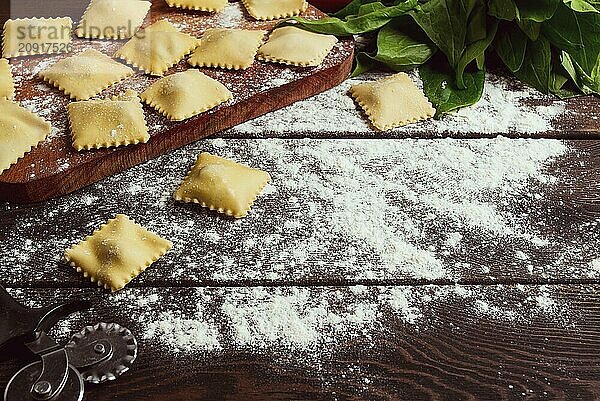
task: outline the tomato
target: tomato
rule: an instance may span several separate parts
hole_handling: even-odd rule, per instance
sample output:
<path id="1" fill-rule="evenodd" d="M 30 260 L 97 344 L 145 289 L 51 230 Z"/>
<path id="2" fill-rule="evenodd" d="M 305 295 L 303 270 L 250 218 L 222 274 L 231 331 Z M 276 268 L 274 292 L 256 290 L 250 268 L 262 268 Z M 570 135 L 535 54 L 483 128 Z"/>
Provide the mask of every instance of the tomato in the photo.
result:
<path id="1" fill-rule="evenodd" d="M 352 1 L 350 0 L 309 0 L 310 3 L 321 10 L 329 13 L 338 11 L 344 7 Z"/>

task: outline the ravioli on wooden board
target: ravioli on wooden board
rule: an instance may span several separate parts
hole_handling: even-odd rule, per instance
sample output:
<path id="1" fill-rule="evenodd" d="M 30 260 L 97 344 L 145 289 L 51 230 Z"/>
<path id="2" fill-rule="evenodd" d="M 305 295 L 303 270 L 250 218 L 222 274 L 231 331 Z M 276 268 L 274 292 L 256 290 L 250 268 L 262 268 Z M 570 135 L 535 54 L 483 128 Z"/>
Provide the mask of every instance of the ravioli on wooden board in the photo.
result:
<path id="1" fill-rule="evenodd" d="M 308 4 L 306 0 L 242 0 L 242 2 L 251 16 L 258 20 L 270 20 L 290 17 L 293 16 L 298 15 L 303 12 L 308 8 Z"/>
<path id="2" fill-rule="evenodd" d="M 0 99 L 0 174 L 9 168 L 40 142 L 44 140 L 51 131 L 51 125 L 47 122 L 27 109 L 12 101 L 5 99 Z"/>
<path id="3" fill-rule="evenodd" d="M 20 56 L 65 53 L 71 51 L 72 33 L 72 20 L 68 17 L 62 18 L 38 18 L 10 19 L 4 24 L 3 43 L 3 57 L 8 58 Z"/>
<path id="4" fill-rule="evenodd" d="M 315 33 L 304 30 L 296 27 L 286 26 L 287 27 L 278 28 L 273 31 L 265 44 L 260 47 L 257 58 L 261 60 L 297 66 L 310 67 L 320 65 L 338 41 L 335 36 Z"/>
<path id="5" fill-rule="evenodd" d="M 190 65 L 197 67 L 216 67 L 236 70 L 249 68 L 253 63 L 266 31 L 258 30 L 226 29 L 207 29 L 200 39 L 199 45 L 191 56 L 188 61 Z"/>
<path id="6" fill-rule="evenodd" d="M 124 93 L 111 99 L 73 102 L 67 106 L 74 148 L 79 151 L 84 150 L 123 146 L 147 142 L 150 138 L 146 124 L 142 105 L 137 93 L 131 89 Z"/>
<path id="7" fill-rule="evenodd" d="M 193 10 L 209 12 L 218 12 L 224 10 L 228 3 L 228 0 L 166 0 L 167 4 L 171 7 Z"/>
<path id="8" fill-rule="evenodd" d="M 83 15 L 75 33 L 78 37 L 96 39 L 125 39 L 133 37 L 143 23 L 146 16 L 151 6 L 151 1 L 131 0 L 92 0 Z"/>
<path id="9" fill-rule="evenodd" d="M 0 99 L 6 99 L 10 100 L 14 99 L 15 92 L 14 83 L 13 79 L 10 65 L 7 59 L 0 59 Z"/>
<path id="10" fill-rule="evenodd" d="M 139 33 L 116 52 L 115 57 L 119 58 L 150 75 L 162 76 L 168 69 L 177 63 L 194 50 L 198 45 L 198 40 L 192 36 L 178 31 L 168 20 L 161 20 L 143 29 Z"/>
<path id="11" fill-rule="evenodd" d="M 112 59 L 99 51 L 92 49 L 88 49 L 81 53 L 59 61 L 50 67 L 40 72 L 39 76 L 49 83 L 58 88 L 73 99 L 80 100 L 86 100 L 100 93 L 110 86 L 134 74 L 132 69 Z"/>
<path id="12" fill-rule="evenodd" d="M 221 83 L 194 69 L 170 75 L 160 79 L 153 84 L 141 94 L 142 100 L 168 118 L 174 121 L 182 121 L 209 110 L 233 98 L 232 93 Z"/>

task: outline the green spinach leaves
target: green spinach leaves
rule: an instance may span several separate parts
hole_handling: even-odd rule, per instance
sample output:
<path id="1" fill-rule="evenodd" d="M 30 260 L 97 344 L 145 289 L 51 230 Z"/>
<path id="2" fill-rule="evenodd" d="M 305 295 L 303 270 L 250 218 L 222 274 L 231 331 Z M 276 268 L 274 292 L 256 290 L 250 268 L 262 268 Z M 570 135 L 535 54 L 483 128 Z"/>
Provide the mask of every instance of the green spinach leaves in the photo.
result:
<path id="1" fill-rule="evenodd" d="M 584 94 L 600 94 L 600 0 L 353 0 L 349 5 L 331 17 L 313 21 L 300 18 L 293 18 L 295 24 L 310 31 L 344 36 L 365 34 L 373 38 L 371 47 L 357 54 L 355 76 L 379 65 L 397 72 L 418 68 L 424 85 L 424 92 L 436 108 L 438 116 L 456 109 L 474 104 L 480 99 L 484 89 L 486 58 L 494 53 L 515 77 L 545 93 L 551 93 L 563 98 Z"/>

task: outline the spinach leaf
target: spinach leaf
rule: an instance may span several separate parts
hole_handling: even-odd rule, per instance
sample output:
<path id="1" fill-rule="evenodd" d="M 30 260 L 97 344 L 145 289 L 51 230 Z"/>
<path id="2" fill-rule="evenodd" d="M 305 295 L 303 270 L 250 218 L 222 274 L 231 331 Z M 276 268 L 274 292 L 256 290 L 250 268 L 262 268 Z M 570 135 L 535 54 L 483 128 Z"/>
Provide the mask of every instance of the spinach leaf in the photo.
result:
<path id="1" fill-rule="evenodd" d="M 469 15 L 474 5 L 475 0 L 431 0 L 421 6 L 421 10 L 413 11 L 409 13 L 415 21 L 427 35 L 447 57 L 451 66 L 454 67 L 457 65 L 465 45 L 467 30 L 467 24 Z"/>
<path id="2" fill-rule="evenodd" d="M 517 25 L 530 39 L 534 41 L 539 38 L 541 28 L 541 24 L 537 22 L 529 20 L 521 20 L 517 19 Z"/>
<path id="3" fill-rule="evenodd" d="M 477 59 L 479 69 L 483 69 L 483 62 L 480 58 L 484 56 L 485 52 L 494 39 L 497 31 L 498 23 L 496 20 L 493 24 L 491 29 L 484 38 L 471 43 L 465 48 L 459 60 L 456 70 L 456 81 L 459 88 L 467 88 L 463 78 L 465 69 L 472 61 Z"/>
<path id="4" fill-rule="evenodd" d="M 516 26 L 512 24 L 503 25 L 500 34 L 499 34 L 495 43 L 495 49 L 498 56 L 511 71 L 514 72 L 520 69 L 524 62 L 528 39 L 526 35 Z"/>
<path id="5" fill-rule="evenodd" d="M 585 94 L 600 94 L 600 83 L 596 80 L 592 79 L 589 75 L 585 73 L 577 63 L 573 61 L 569 54 L 563 51 L 561 54 L 561 64 L 580 91 Z"/>
<path id="6" fill-rule="evenodd" d="M 355 77 L 365 73 L 369 71 L 374 68 L 376 64 L 375 60 L 365 52 L 361 52 L 356 55 L 355 64 L 354 68 L 350 76 L 351 77 Z"/>
<path id="7" fill-rule="evenodd" d="M 379 0 L 353 0 L 347 5 L 342 9 L 336 13 L 330 15 L 340 19 L 344 19 L 350 16 L 354 16 L 359 14 L 360 7 L 366 4 L 378 1 Z"/>
<path id="8" fill-rule="evenodd" d="M 550 41 L 553 45 L 569 54 L 575 63 L 593 80 L 600 80 L 598 73 L 600 66 L 600 14 L 596 13 L 577 13 L 563 4 L 556 12 L 552 19 L 543 24 L 542 30 L 544 34 Z"/>
<path id="9" fill-rule="evenodd" d="M 519 18 L 522 20 L 530 20 L 536 22 L 542 22 L 552 18 L 559 5 L 561 0 L 515 0 L 515 3 L 519 11 Z"/>
<path id="10" fill-rule="evenodd" d="M 377 43 L 377 54 L 372 58 L 377 61 L 396 71 L 406 71 L 424 63 L 434 54 L 436 49 L 426 36 L 415 27 L 411 25 L 411 21 L 400 21 L 393 22 L 383 27 L 378 34 Z"/>
<path id="11" fill-rule="evenodd" d="M 377 51 L 375 55 L 371 55 L 363 52 L 357 55 L 356 66 L 353 73 L 353 76 L 359 75 L 373 68 L 377 63 L 395 71 L 404 71 L 412 69 L 426 62 L 434 54 L 437 49 L 429 40 L 425 34 L 419 29 L 413 21 L 407 18 L 400 18 L 392 22 L 385 26 L 379 31 L 377 39 Z"/>
<path id="12" fill-rule="evenodd" d="M 485 71 L 481 70 L 474 72 L 466 72 L 464 75 L 464 82 L 466 87 L 463 89 L 458 88 L 454 82 L 454 74 L 449 68 L 445 68 L 428 63 L 419 67 L 419 73 L 423 82 L 424 93 L 437 110 L 436 117 L 441 117 L 442 115 L 454 110 L 472 105 L 479 101 L 483 93 L 485 77 Z"/>
<path id="13" fill-rule="evenodd" d="M 600 1 L 596 0 L 563 0 L 565 4 L 569 6 L 573 10 L 579 12 L 593 12 L 597 13 L 600 12 Z"/>
<path id="14" fill-rule="evenodd" d="M 296 21 L 296 26 L 318 33 L 330 34 L 338 36 L 346 36 L 370 32 L 378 29 L 390 22 L 394 18 L 401 16 L 418 7 L 418 0 L 407 0 L 396 5 L 390 6 L 386 6 L 380 2 L 375 2 L 361 5 L 358 9 L 358 14 L 349 16 L 344 20 L 334 17 L 330 17 L 317 20 L 309 20 L 299 17 L 293 17 L 286 21 Z"/>
<path id="15" fill-rule="evenodd" d="M 488 5 L 488 14 L 499 19 L 510 21 L 515 20 L 519 15 L 518 9 L 512 0 L 489 0 Z"/>
<path id="16" fill-rule="evenodd" d="M 413 11 L 409 13 L 428 36 L 447 57 L 451 67 L 455 70 L 456 83 L 460 89 L 466 89 L 467 85 L 463 79 L 465 68 L 475 59 L 479 68 L 483 67 L 484 53 L 491 43 L 495 35 L 497 26 L 495 22 L 490 31 L 486 32 L 485 6 L 483 2 L 478 0 L 431 0 L 422 6 L 420 10 Z"/>
<path id="17" fill-rule="evenodd" d="M 545 37 L 541 36 L 537 41 L 528 41 L 525 57 L 525 61 L 519 70 L 513 71 L 514 75 L 521 81 L 534 87 L 547 95 L 550 91 L 551 69 L 551 50 L 549 41 Z"/>

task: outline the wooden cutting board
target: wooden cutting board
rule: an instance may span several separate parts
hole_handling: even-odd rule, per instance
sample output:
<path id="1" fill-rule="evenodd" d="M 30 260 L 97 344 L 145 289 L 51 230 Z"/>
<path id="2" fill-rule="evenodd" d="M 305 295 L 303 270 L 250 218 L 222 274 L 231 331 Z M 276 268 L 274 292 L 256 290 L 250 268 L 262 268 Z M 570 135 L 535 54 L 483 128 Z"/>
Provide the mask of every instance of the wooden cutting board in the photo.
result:
<path id="1" fill-rule="evenodd" d="M 11 59 L 17 90 L 16 100 L 51 123 L 53 128 L 49 137 L 0 176 L 0 200 L 18 203 L 31 203 L 67 194 L 94 182 L 187 144 L 329 89 L 347 79 L 352 66 L 354 43 L 349 39 L 340 41 L 321 66 L 314 68 L 291 67 L 256 61 L 253 67 L 245 71 L 230 71 L 202 68 L 203 72 L 225 84 L 234 93 L 234 99 L 210 111 L 183 122 L 171 122 L 151 108 L 144 106 L 151 137 L 149 143 L 117 148 L 77 152 L 72 146 L 66 109 L 69 99 L 63 93 L 43 82 L 36 73 L 70 55 L 49 55 Z M 163 0 L 155 0 L 144 25 L 166 18 L 182 31 L 199 37 L 205 29 L 213 27 L 259 29 L 271 30 L 278 22 L 258 22 L 248 15 L 241 3 L 230 3 L 222 13 L 213 14 L 169 8 Z M 105 41 L 74 38 L 74 54 L 92 48 L 112 56 L 125 41 Z M 128 88 L 141 92 L 157 79 L 136 71 L 135 76 L 106 90 L 100 96 L 114 95 Z M 302 16 L 313 18 L 322 17 L 323 13 L 311 6 Z M 184 60 L 170 70 L 168 74 L 190 68 Z M 73 7 L 81 8 L 81 4 Z"/>

